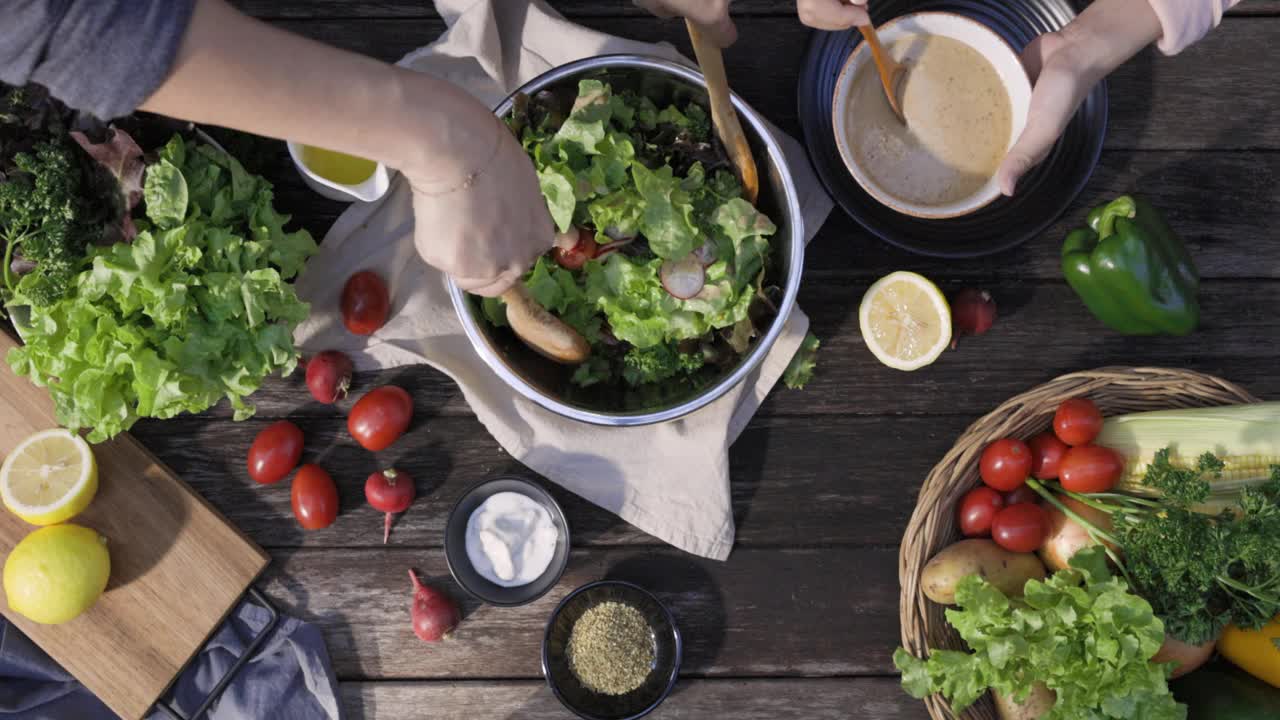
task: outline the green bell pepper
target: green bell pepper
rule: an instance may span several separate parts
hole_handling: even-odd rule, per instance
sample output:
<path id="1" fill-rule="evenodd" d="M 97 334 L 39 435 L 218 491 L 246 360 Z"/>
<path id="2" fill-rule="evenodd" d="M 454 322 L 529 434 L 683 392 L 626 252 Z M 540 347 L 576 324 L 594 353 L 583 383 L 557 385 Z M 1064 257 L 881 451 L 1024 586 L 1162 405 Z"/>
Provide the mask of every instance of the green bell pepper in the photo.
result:
<path id="1" fill-rule="evenodd" d="M 1186 676 L 1170 683 L 1170 687 L 1176 699 L 1188 706 L 1188 720 L 1274 720 L 1280 717 L 1280 689 L 1275 688 L 1222 661 L 1217 661 L 1192 672 Z"/>
<path id="2" fill-rule="evenodd" d="M 1199 320 L 1198 290 L 1199 277 L 1187 248 L 1157 210 L 1144 200 L 1130 196 L 1123 196 L 1090 212 L 1087 226 L 1068 233 L 1062 249 L 1062 268 L 1067 281 L 1093 314 L 1110 328 L 1128 335 L 1185 335 L 1195 330 Z"/>

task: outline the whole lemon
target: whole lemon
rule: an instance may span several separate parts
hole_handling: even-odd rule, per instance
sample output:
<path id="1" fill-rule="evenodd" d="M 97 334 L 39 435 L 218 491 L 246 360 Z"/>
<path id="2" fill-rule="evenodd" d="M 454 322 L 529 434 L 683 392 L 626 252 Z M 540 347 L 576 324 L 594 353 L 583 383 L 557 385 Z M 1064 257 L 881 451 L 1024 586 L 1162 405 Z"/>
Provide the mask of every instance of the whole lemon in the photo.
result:
<path id="1" fill-rule="evenodd" d="M 92 606 L 105 589 L 110 572 L 110 558 L 106 546 L 106 539 L 93 530 L 73 524 L 63 524 L 36 529 L 17 544 L 6 559 L 3 574 L 3 586 L 10 608 L 22 616 L 40 624 L 60 624 L 71 620 Z"/>

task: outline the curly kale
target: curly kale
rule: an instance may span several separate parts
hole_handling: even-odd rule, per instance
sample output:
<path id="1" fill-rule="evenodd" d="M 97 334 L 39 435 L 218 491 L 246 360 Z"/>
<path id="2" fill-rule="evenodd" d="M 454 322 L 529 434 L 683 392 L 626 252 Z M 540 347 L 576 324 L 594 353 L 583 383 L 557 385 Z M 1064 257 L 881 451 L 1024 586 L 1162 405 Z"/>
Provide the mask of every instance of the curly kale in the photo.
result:
<path id="1" fill-rule="evenodd" d="M 663 381 L 679 375 L 695 372 L 703 366 L 704 361 L 702 353 L 685 353 L 667 344 L 661 344 L 648 348 L 631 348 L 623 358 L 622 376 L 633 386 Z"/>

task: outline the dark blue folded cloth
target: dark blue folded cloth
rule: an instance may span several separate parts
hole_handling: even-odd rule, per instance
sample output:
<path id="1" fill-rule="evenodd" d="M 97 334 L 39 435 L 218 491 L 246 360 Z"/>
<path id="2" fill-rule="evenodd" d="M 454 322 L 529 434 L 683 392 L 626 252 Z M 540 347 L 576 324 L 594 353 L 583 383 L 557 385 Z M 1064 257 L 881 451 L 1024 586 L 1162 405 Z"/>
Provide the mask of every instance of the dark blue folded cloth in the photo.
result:
<path id="1" fill-rule="evenodd" d="M 271 635 L 206 716 L 206 720 L 240 720 L 262 718 L 286 720 L 340 720 L 341 714 L 336 680 L 321 632 L 315 625 L 282 615 Z M 0 720 L 91 720 L 116 718 L 115 714 L 10 623 L 0 617 Z M 268 621 L 269 612 L 246 601 L 216 633 L 176 681 L 165 699 L 185 714 L 191 714 Z M 171 716 L 155 708 L 146 720 L 167 720 Z"/>

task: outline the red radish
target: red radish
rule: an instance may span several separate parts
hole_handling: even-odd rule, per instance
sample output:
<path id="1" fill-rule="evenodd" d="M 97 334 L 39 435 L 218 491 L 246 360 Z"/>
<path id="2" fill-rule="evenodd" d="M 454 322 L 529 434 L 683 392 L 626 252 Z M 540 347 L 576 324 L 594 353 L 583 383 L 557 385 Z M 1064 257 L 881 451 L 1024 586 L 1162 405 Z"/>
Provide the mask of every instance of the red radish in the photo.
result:
<path id="1" fill-rule="evenodd" d="M 660 272 L 661 282 L 668 293 L 678 299 L 688 299 L 693 297 L 701 291 L 705 283 L 705 270 L 702 264 L 693 253 L 677 261 L 667 260 L 661 265 Z"/>
<path id="2" fill-rule="evenodd" d="M 561 247 L 560 242 L 567 242 L 567 235 L 573 232 L 565 233 L 565 238 L 557 237 L 556 245 L 552 250 L 552 257 L 559 265 L 569 270 L 579 270 L 587 261 L 596 257 L 601 246 L 595 241 L 594 233 L 584 228 L 576 228 L 577 236 L 577 243 L 568 247 Z"/>
<path id="3" fill-rule="evenodd" d="M 975 289 L 966 289 L 959 292 L 953 299 L 951 303 L 954 330 L 956 336 L 973 335 L 982 335 L 991 328 L 996 318 L 996 304 L 988 292 Z M 955 347 L 955 339 L 951 346 Z"/>
<path id="4" fill-rule="evenodd" d="M 579 229 L 575 226 L 564 232 L 557 232 L 554 239 L 554 247 L 563 250 L 571 250 L 578 244 L 579 238 Z"/>
<path id="5" fill-rule="evenodd" d="M 332 404 L 346 397 L 350 388 L 353 369 L 352 361 L 343 353 L 336 351 L 324 351 L 311 358 L 306 367 L 306 384 L 313 397 L 321 403 Z"/>
<path id="6" fill-rule="evenodd" d="M 703 266 L 707 267 L 715 263 L 718 258 L 718 248 L 713 240 L 707 240 L 704 244 L 695 250 L 694 254 Z"/>
<path id="7" fill-rule="evenodd" d="M 388 469 L 371 474 L 366 480 L 365 489 L 366 499 L 374 509 L 385 513 L 384 534 L 384 545 L 388 540 L 394 514 L 406 511 L 415 499 L 415 487 L 411 477 L 394 469 Z"/>
<path id="8" fill-rule="evenodd" d="M 445 594 L 420 582 L 414 571 L 410 568 L 409 573 L 414 589 L 414 597 L 411 608 L 411 614 L 414 632 L 424 642 L 437 642 L 447 638 L 461 621 L 461 614 L 455 602 Z"/>

